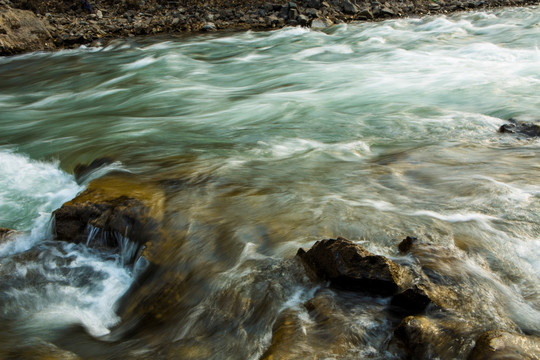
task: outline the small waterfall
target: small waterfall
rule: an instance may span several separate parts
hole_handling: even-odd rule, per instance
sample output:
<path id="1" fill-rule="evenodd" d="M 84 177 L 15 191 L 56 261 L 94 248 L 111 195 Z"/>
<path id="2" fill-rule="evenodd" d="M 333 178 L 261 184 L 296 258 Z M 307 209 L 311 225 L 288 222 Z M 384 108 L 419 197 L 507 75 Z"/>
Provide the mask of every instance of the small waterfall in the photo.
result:
<path id="1" fill-rule="evenodd" d="M 139 244 L 132 241 L 126 236 L 114 231 L 107 231 L 89 224 L 88 224 L 86 229 L 87 237 L 86 246 L 99 249 L 111 249 L 117 254 L 119 263 L 125 266 L 133 264 L 139 255 L 143 247 Z"/>

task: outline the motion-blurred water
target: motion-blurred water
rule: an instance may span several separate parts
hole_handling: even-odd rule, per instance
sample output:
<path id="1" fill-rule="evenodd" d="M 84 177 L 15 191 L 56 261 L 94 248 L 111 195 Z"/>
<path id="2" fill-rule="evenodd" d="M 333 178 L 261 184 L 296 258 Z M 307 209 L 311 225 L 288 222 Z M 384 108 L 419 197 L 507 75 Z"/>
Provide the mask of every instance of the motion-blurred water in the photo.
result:
<path id="1" fill-rule="evenodd" d="M 117 41 L 104 48 L 87 48 L 0 58 L 0 225 L 20 231 L 13 239 L 0 243 L 1 305 L 0 354 L 9 355 L 24 342 L 35 349 L 53 344 L 85 358 L 257 359 L 265 353 L 280 322 L 290 324 L 285 349 L 277 347 L 275 358 L 399 358 L 404 355 L 389 344 L 393 329 L 400 322 L 385 310 L 389 300 L 331 291 L 308 279 L 294 257 L 296 250 L 324 238 L 342 236 L 406 265 L 418 261 L 450 279 L 446 285 L 468 304 L 455 303 L 447 315 L 426 313 L 429 319 L 465 319 L 471 335 L 495 328 L 540 336 L 540 140 L 497 133 L 498 127 L 511 117 L 527 121 L 540 119 L 540 7 L 531 7 L 423 18 L 340 25 L 322 30 L 287 28 L 271 32 L 254 32 Z M 123 323 L 116 304 L 137 276 L 118 257 L 79 245 L 53 242 L 49 220 L 52 211 L 84 189 L 72 176 L 74 165 L 105 156 L 119 161 L 114 165 L 152 182 L 182 180 L 182 186 L 167 188 L 167 224 L 181 235 L 162 279 L 154 279 L 146 293 L 172 297 L 165 318 L 145 330 L 142 323 L 133 328 Z M 433 243 L 434 251 L 417 260 L 398 254 L 397 243 L 409 234 Z M 322 321 L 303 305 L 314 298 L 327 303 L 330 312 Z M 447 358 L 464 358 L 475 343 L 471 340 L 442 354 Z M 131 328 L 132 336 L 115 334 L 124 327 Z"/>

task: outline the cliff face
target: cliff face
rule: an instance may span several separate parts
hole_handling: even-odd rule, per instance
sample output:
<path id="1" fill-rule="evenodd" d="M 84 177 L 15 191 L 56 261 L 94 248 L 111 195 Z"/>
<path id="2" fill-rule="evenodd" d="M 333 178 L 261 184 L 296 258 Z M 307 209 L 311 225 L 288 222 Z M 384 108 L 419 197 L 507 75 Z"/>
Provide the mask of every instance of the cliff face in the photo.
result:
<path id="1" fill-rule="evenodd" d="M 204 1 L 172 0 L 51 0 L 47 1 L 31 0 L 0 0 L 0 55 L 8 55 L 30 51 L 80 46 L 84 44 L 100 45 L 110 39 L 117 38 L 165 33 L 230 30 L 264 30 L 290 26 L 300 26 L 325 27 L 333 24 L 358 20 L 364 21 L 460 11 L 471 9 L 484 9 L 493 7 L 538 4 L 539 0 L 299 0 L 286 2 L 282 0 L 212 0 Z"/>

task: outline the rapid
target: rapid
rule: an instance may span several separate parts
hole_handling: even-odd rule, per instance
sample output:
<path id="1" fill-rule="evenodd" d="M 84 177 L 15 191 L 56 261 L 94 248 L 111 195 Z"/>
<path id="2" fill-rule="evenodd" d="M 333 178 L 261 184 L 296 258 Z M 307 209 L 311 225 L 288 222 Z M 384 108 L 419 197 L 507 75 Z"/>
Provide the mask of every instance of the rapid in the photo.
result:
<path id="1" fill-rule="evenodd" d="M 317 240 L 342 236 L 401 264 L 421 268 L 444 288 L 446 309 L 428 308 L 422 318 L 440 331 L 431 352 L 417 358 L 465 359 L 482 332 L 495 329 L 540 337 L 540 140 L 496 131 L 511 118 L 529 122 L 540 120 L 540 6 L 417 18 L 343 24 L 324 29 L 286 28 L 275 31 L 122 39 L 101 48 L 92 47 L 0 58 L 0 226 L 17 231 L 0 242 L 0 358 L 21 358 L 47 354 L 60 358 L 113 359 L 403 359 L 406 355 L 392 338 L 401 318 L 388 310 L 388 298 L 339 291 L 309 277 L 295 255 L 298 248 L 308 249 Z M 114 171 L 127 172 L 163 190 L 165 246 L 152 245 L 160 261 L 159 271 L 141 280 L 150 264 L 144 257 L 128 262 L 123 251 L 113 253 L 91 246 L 93 239 L 77 244 L 54 240 L 52 212 L 84 190 L 95 178 Z M 107 157 L 115 161 L 79 182 L 73 177 L 76 165 Z M 398 252 L 398 243 L 408 235 L 430 244 L 430 250 L 412 255 Z"/>

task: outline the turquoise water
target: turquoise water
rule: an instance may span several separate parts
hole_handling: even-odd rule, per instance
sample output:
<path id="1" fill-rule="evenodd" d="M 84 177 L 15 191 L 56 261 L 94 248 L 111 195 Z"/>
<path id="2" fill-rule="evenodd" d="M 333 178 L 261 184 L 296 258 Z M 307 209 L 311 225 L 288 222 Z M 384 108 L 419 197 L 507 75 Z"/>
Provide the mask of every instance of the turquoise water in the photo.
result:
<path id="1" fill-rule="evenodd" d="M 496 328 L 540 336 L 540 193 L 539 140 L 497 133 L 498 127 L 511 117 L 526 121 L 540 120 L 540 8 L 533 7 L 420 18 L 340 25 L 319 31 L 302 28 L 186 37 L 147 38 L 116 41 L 106 47 L 31 54 L 0 59 L 0 225 L 20 231 L 14 240 L 0 243 L 0 273 L 4 277 L 1 315 L 8 324 L 2 331 L 0 350 L 10 349 L 23 338 L 41 339 L 88 358 L 259 358 L 269 346 L 273 327 L 284 314 L 292 314 L 306 336 L 295 335 L 289 358 L 400 358 L 402 354 L 387 344 L 397 320 L 384 312 L 385 299 L 351 299 L 308 281 L 292 260 L 297 250 L 323 238 L 343 236 L 402 263 L 415 261 L 396 252 L 399 241 L 410 234 L 431 242 L 439 250 L 420 259 L 453 280 L 447 285 L 467 299 L 468 305 L 456 304 L 445 318 L 466 318 L 471 334 Z M 183 233 L 175 262 L 180 265 L 165 270 L 164 278 L 186 269 L 195 276 L 179 279 L 184 296 L 177 300 L 170 317 L 161 324 L 112 343 L 108 337 L 128 322 L 115 312 L 118 301 L 137 275 L 116 259 L 83 246 L 51 243 L 50 213 L 86 187 L 76 183 L 72 175 L 75 165 L 106 156 L 117 161 L 109 168 L 127 170 L 150 182 L 182 180 L 183 187 L 166 189 L 167 224 Z M 319 325 L 301 305 L 322 291 L 334 304 L 331 320 Z M 442 353 L 443 358 L 465 358 L 474 340 Z M 147 290 L 157 294 L 171 282 L 156 280 Z M 345 334 L 336 339 L 329 336 L 337 327 Z M 70 342 L 69 328 L 80 327 Z M 428 318 L 437 319 L 442 315 L 429 313 Z M 267 290 L 272 300 L 260 297 Z"/>

